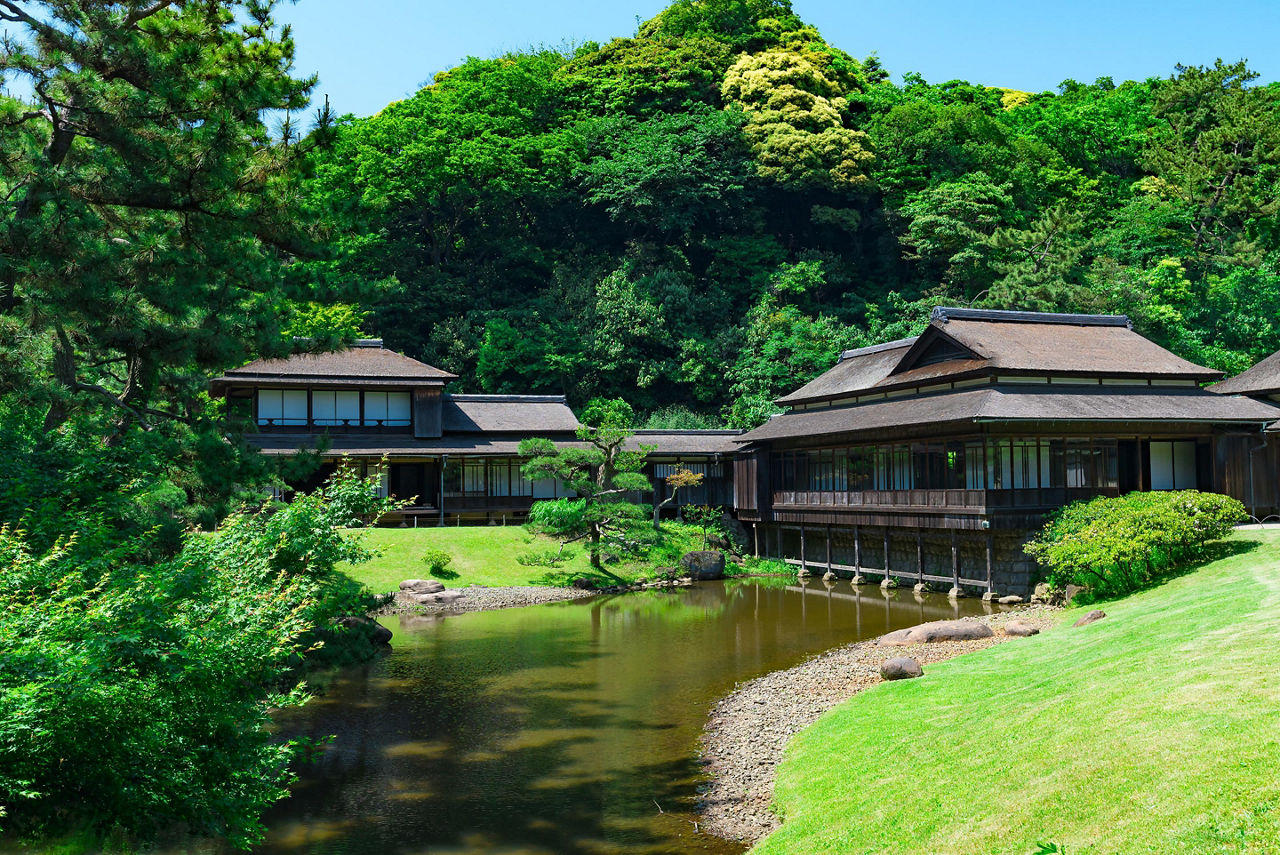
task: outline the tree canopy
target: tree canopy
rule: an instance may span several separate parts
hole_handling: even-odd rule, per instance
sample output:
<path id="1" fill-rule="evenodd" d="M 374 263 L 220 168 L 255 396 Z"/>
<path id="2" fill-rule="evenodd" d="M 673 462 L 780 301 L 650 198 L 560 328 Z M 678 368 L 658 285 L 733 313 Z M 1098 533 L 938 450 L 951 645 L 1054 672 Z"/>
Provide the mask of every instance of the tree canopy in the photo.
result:
<path id="1" fill-rule="evenodd" d="M 769 412 L 768 401 L 831 364 L 840 348 L 896 323 L 898 305 L 950 301 L 985 307 L 1130 313 L 1141 333 L 1214 367 L 1233 372 L 1280 346 L 1276 314 L 1264 308 L 1280 286 L 1280 239 L 1275 230 L 1278 86 L 1261 84 L 1243 62 L 1174 67 L 1169 77 L 1119 83 L 1064 81 L 1055 92 L 1031 93 L 954 81 L 931 83 L 911 73 L 895 84 L 874 55 L 859 61 L 827 42 L 783 1 L 682 0 L 639 27 L 634 36 L 563 52 L 541 50 L 468 61 L 372 117 L 343 119 L 333 148 L 314 155 L 313 206 L 341 212 L 334 257 L 324 263 L 325 280 L 370 311 L 369 326 L 394 346 L 459 374 L 463 388 L 566 393 L 577 407 L 594 397 L 627 397 L 643 415 L 681 405 L 721 423 L 749 426 Z M 820 270 L 799 294 L 780 295 L 775 283 L 799 269 Z"/>

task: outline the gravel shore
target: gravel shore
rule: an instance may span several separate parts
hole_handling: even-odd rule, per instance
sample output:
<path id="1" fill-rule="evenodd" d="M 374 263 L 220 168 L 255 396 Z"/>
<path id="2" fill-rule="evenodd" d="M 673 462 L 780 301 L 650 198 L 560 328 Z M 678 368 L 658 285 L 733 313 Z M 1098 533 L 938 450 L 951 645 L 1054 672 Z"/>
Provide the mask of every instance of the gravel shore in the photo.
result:
<path id="1" fill-rule="evenodd" d="M 712 708 L 702 739 L 701 757 L 712 779 L 699 804 L 706 830 L 723 838 L 754 843 L 776 829 L 780 823 L 769 807 L 772 800 L 775 771 L 790 738 L 826 712 L 868 686 L 881 682 L 879 666 L 885 659 L 910 655 L 924 666 L 1015 639 L 1000 632 L 1003 625 L 1016 618 L 1043 629 L 1053 624 L 1058 607 L 1036 606 L 965 619 L 990 624 L 996 635 L 978 640 L 879 648 L 874 639 L 831 650 L 792 668 L 774 672 L 740 685 Z"/>
<path id="2" fill-rule="evenodd" d="M 414 602 L 403 592 L 397 592 L 395 600 L 379 610 L 378 615 L 451 614 L 517 607 L 597 596 L 599 591 L 547 586 L 526 586 L 492 587 L 470 586 L 463 588 L 449 589 L 463 592 L 464 596 L 450 603 L 419 604 Z"/>

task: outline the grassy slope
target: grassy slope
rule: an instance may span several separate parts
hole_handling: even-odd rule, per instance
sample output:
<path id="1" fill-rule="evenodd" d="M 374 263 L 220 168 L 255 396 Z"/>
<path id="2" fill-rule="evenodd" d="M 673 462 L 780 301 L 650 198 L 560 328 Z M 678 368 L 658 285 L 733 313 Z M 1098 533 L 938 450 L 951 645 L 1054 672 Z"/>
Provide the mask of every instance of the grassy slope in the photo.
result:
<path id="1" fill-rule="evenodd" d="M 380 556 L 364 564 L 346 568 L 346 573 L 376 592 L 396 590 L 401 581 L 411 578 L 429 578 L 428 569 L 420 560 L 426 548 L 442 549 L 454 556 L 446 574 L 440 578 L 448 588 L 473 584 L 487 586 L 530 585 L 564 585 L 577 575 L 598 578 L 601 584 L 614 584 L 619 578 L 630 580 L 653 569 L 649 562 L 623 563 L 607 566 L 613 576 L 603 576 L 591 570 L 583 541 L 570 544 L 565 550 L 574 552 L 574 558 L 555 567 L 523 566 L 515 560 L 518 554 L 559 549 L 560 540 L 529 533 L 519 526 L 448 526 L 440 528 L 377 528 L 365 530 L 366 544 L 381 551 Z M 700 548 L 700 534 L 665 523 L 663 529 L 676 559 L 684 550 Z M 655 560 L 674 564 L 675 559 L 669 555 Z"/>
<path id="2" fill-rule="evenodd" d="M 1088 627 L 1072 628 L 1077 610 L 1053 631 L 929 667 L 923 679 L 878 685 L 828 714 L 797 738 L 780 770 L 775 799 L 787 821 L 752 853 L 1033 853 L 1041 842 L 1057 842 L 1067 853 L 1280 852 L 1280 670 L 1276 662 L 1280 630 L 1280 531 L 1239 533 L 1234 545 L 1254 547 L 1152 590 L 1102 607 L 1109 617 Z"/>

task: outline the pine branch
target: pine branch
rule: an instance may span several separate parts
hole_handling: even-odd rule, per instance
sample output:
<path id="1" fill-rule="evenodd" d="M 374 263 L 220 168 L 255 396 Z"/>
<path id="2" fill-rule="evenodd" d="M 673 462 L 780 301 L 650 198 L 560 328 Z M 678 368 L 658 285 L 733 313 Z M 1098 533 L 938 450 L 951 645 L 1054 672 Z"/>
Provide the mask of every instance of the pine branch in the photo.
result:
<path id="1" fill-rule="evenodd" d="M 174 0 L 158 0 L 150 6 L 134 10 L 125 19 L 125 26 L 133 26 L 141 21 L 153 16 L 173 4 Z"/>

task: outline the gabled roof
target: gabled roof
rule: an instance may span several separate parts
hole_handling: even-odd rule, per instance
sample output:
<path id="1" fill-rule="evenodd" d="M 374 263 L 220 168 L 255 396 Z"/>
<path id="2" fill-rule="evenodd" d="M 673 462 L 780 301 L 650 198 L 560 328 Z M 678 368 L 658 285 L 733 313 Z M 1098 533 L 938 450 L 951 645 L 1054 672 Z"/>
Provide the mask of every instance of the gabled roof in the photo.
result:
<path id="1" fill-rule="evenodd" d="M 921 384 L 943 382 L 999 373 L 1006 374 L 1112 377 L 1142 377 L 1206 381 L 1221 377 L 1221 373 L 1189 362 L 1132 331 L 1127 317 L 1112 315 L 1082 315 L 936 307 L 929 325 L 917 339 L 906 339 L 843 354 L 836 366 L 799 390 L 777 400 L 781 405 L 830 399 Z"/>
<path id="2" fill-rule="evenodd" d="M 1280 393 L 1280 350 L 1260 361 L 1251 368 L 1232 378 L 1210 386 L 1209 390 L 1222 394 L 1267 395 Z"/>
<path id="3" fill-rule="evenodd" d="M 457 379 L 455 375 L 383 347 L 381 339 L 365 339 L 344 350 L 318 353 L 299 353 L 285 358 L 256 360 L 242 367 L 229 371 L 223 376 L 212 381 L 212 393 L 219 394 L 231 385 L 302 385 L 335 384 L 359 386 L 442 386 L 446 380 Z"/>
<path id="4" fill-rule="evenodd" d="M 579 422 L 567 405 L 565 396 L 511 395 L 457 395 L 447 394 L 442 396 L 442 426 L 445 434 L 464 433 L 506 433 L 535 434 L 573 432 L 579 427 Z"/>
<path id="5" fill-rule="evenodd" d="M 939 426 L 989 421 L 1082 422 L 1118 421 L 1129 422 L 1198 422 L 1210 424 L 1256 424 L 1260 426 L 1280 418 L 1280 407 L 1249 399 L 1213 395 L 1202 388 L 1182 387 L 1021 386 L 1015 387 L 990 386 L 981 388 L 783 414 L 737 438 L 738 443 L 842 434 L 885 432 L 911 426 L 932 425 Z"/>
<path id="6" fill-rule="evenodd" d="M 783 404 L 827 398 L 871 388 L 888 377 L 906 352 L 916 341 L 915 337 L 843 352 L 834 367 L 798 390 L 777 400 L 778 404 Z"/>

